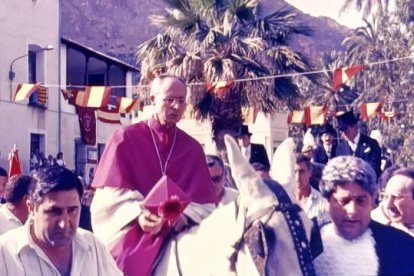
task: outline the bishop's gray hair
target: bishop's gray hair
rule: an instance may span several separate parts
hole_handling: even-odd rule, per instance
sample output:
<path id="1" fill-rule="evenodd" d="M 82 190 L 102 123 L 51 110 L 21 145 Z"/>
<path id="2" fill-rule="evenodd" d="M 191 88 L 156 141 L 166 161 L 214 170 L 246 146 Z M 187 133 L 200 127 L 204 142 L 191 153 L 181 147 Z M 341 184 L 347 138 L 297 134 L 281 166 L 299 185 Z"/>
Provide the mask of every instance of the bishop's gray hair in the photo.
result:
<path id="1" fill-rule="evenodd" d="M 326 165 L 323 171 L 322 178 L 319 185 L 320 191 L 325 198 L 329 198 L 335 190 L 336 186 L 340 186 L 349 183 L 355 183 L 360 185 L 363 189 L 367 191 L 375 198 L 377 193 L 376 173 L 369 163 L 357 157 L 349 156 L 338 156 L 338 157 L 331 159 Z"/>

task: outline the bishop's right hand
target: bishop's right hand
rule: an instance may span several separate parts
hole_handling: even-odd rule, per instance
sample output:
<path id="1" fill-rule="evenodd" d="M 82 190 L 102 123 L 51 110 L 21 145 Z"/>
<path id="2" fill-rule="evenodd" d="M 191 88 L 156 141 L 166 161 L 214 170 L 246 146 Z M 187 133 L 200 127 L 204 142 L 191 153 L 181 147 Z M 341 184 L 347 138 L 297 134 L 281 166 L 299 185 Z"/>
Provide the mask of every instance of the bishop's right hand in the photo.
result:
<path id="1" fill-rule="evenodd" d="M 147 210 L 143 210 L 139 216 L 138 217 L 138 223 L 142 230 L 147 233 L 153 235 L 155 235 L 159 233 L 162 228 L 163 224 L 163 219 L 160 217 L 151 213 L 151 212 Z"/>

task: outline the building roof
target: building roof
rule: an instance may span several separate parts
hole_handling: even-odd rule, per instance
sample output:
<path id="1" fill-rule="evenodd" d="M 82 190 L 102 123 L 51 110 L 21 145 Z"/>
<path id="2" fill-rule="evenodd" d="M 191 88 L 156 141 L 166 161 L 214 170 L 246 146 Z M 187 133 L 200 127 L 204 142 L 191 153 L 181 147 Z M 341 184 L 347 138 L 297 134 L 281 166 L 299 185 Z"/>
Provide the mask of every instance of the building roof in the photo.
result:
<path id="1" fill-rule="evenodd" d="M 121 60 L 103 53 L 93 49 L 93 48 L 83 45 L 73 40 L 68 38 L 62 37 L 61 42 L 69 47 L 81 52 L 87 53 L 87 54 L 100 60 L 102 60 L 108 63 L 123 67 L 131 71 L 134 71 L 139 72 L 140 70 L 136 67 L 125 62 Z"/>

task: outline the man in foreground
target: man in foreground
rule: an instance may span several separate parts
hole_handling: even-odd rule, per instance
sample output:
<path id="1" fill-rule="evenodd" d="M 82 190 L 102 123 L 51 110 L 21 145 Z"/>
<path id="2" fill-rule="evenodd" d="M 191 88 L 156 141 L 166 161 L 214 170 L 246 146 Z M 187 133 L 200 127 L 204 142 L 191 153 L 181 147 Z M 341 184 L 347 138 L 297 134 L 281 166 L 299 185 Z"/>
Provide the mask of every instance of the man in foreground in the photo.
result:
<path id="1" fill-rule="evenodd" d="M 321 184 L 321 193 L 329 202 L 329 212 L 333 222 L 321 228 L 321 233 L 324 250 L 322 254 L 316 258 L 315 263 L 318 275 L 414 275 L 414 263 L 412 259 L 412 252 L 414 252 L 414 239 L 408 234 L 389 226 L 383 225 L 371 220 L 370 216 L 377 190 L 376 173 L 369 164 L 360 158 L 349 156 L 339 156 L 329 161 L 324 169 Z"/>
<path id="2" fill-rule="evenodd" d="M 91 207 L 93 231 L 105 244 L 110 250 L 118 265 L 126 275 L 150 275 L 155 260 L 165 239 L 172 228 L 158 213 L 150 213 L 144 205 L 143 201 L 162 177 L 168 177 L 189 197 L 191 202 L 180 217 L 175 227 L 177 231 L 182 230 L 183 226 L 189 226 L 197 224 L 215 208 L 216 198 L 202 148 L 199 143 L 183 131 L 176 127 L 184 112 L 186 104 L 186 86 L 183 80 L 175 76 L 169 75 L 160 75 L 153 80 L 151 87 L 151 94 L 154 105 L 154 116 L 148 120 L 119 129 L 111 136 L 95 174 L 93 186 L 97 188 Z"/>
<path id="3" fill-rule="evenodd" d="M 78 228 L 81 198 L 83 194 L 83 187 L 76 175 L 67 169 L 60 167 L 49 167 L 39 171 L 34 175 L 29 187 L 27 206 L 30 213 L 30 217 L 25 225 L 9 231 L 0 237 L 0 275 L 11 275 L 15 276 L 26 275 L 41 275 L 45 276 L 52 275 L 122 275 L 114 261 L 101 242 L 89 232 Z"/>

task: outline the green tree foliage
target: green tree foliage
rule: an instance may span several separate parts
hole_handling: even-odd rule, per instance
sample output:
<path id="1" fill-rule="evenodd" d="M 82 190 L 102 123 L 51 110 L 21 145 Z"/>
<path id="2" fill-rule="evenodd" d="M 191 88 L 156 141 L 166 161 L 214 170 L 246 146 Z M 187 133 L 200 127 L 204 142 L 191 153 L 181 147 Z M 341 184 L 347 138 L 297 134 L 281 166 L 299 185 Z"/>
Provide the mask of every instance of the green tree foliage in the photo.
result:
<path id="1" fill-rule="evenodd" d="M 266 15 L 258 14 L 259 0 L 163 0 L 169 7 L 164 15 L 155 15 L 151 17 L 151 22 L 161 29 L 161 33 L 140 45 L 137 52 L 137 58 L 141 65 L 142 84 L 148 83 L 157 73 L 166 72 L 182 76 L 190 84 L 192 104 L 195 106 L 198 118 L 211 120 L 214 134 L 223 129 L 232 129 L 242 123 L 241 107 L 249 105 L 258 108 L 266 113 L 271 113 L 289 106 L 293 108 L 301 103 L 299 88 L 291 78 L 263 79 L 248 81 L 236 81 L 229 91 L 221 99 L 214 94 L 206 92 L 206 86 L 201 84 L 233 79 L 248 79 L 306 71 L 312 69 L 305 57 L 290 48 L 289 43 L 295 35 L 311 36 L 312 32 L 308 26 L 297 21 L 296 14 L 287 8 L 283 8 Z"/>

